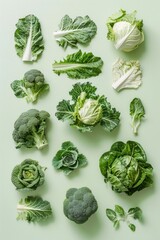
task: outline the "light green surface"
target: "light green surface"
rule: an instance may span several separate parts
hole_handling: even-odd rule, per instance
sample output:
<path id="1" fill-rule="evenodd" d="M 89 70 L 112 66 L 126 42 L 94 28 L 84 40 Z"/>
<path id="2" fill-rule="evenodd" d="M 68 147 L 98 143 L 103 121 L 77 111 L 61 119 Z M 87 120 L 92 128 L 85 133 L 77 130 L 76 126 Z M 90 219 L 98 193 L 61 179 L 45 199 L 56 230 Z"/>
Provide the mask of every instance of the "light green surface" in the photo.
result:
<path id="1" fill-rule="evenodd" d="M 62 240 L 143 240 L 160 239 L 159 222 L 160 210 L 159 206 L 160 192 L 160 166 L 159 155 L 160 143 L 159 139 L 160 129 L 159 101 L 160 97 L 160 65 L 159 60 L 160 50 L 159 9 L 160 5 L 158 0 L 127 0 L 101 0 L 97 1 L 85 0 L 4 0 L 0 0 L 0 34 L 1 38 L 0 49 L 1 84 L 0 91 L 1 104 L 0 113 L 1 144 L 0 148 L 1 156 L 0 179 L 0 239 L 9 240 L 29 240 L 51 240 L 55 239 Z M 69 48 L 65 51 L 59 47 L 52 35 L 53 31 L 57 30 L 60 19 L 66 14 L 72 17 L 88 15 L 96 22 L 98 29 L 97 35 L 87 48 L 80 47 L 85 51 L 91 51 L 104 60 L 103 73 L 97 77 L 88 79 L 98 88 L 97 93 L 106 95 L 108 99 L 121 113 L 121 123 L 118 129 L 108 135 L 98 126 L 93 133 L 82 134 L 68 125 L 57 120 L 55 116 L 56 106 L 60 100 L 69 98 L 68 92 L 76 81 L 69 79 L 64 75 L 58 76 L 52 73 L 52 64 L 54 60 L 59 60 L 75 50 Z M 130 196 L 114 193 L 109 186 L 104 183 L 98 167 L 98 160 L 102 153 L 109 149 L 113 142 L 118 141 L 134 140 L 139 142 L 145 150 L 149 161 L 154 167 L 154 186 Z M 39 161 L 41 165 L 47 167 L 45 185 L 35 192 L 50 202 L 53 208 L 53 219 L 44 224 L 31 224 L 16 220 L 16 205 L 20 198 L 26 195 L 16 191 L 10 180 L 11 172 L 14 166 L 27 158 L 31 158 Z M 106 21 L 109 16 L 121 8 L 125 9 L 130 12 L 136 9 L 138 13 L 136 17 L 144 19 L 145 43 L 132 53 L 123 54 L 115 50 L 112 44 L 106 38 L 107 31 L 106 26 Z M 49 148 L 43 151 L 26 149 L 17 150 L 12 139 L 13 124 L 19 115 L 30 108 L 34 108 L 47 110 L 51 115 L 51 119 L 48 134 Z M 36 15 L 40 20 L 45 41 L 45 50 L 40 60 L 32 65 L 23 63 L 20 58 L 16 55 L 13 36 L 18 19 L 32 13 Z M 63 213 L 62 204 L 67 190 L 71 187 L 81 187 L 88 186 L 93 192 L 99 204 L 99 208 L 95 215 L 91 217 L 89 221 L 82 225 L 77 225 L 66 218 Z M 16 99 L 9 85 L 13 80 L 18 79 L 30 68 L 37 68 L 43 72 L 51 88 L 49 94 L 42 97 L 36 105 L 28 104 L 22 99 Z M 125 90 L 117 94 L 111 87 L 111 70 L 112 64 L 119 56 L 131 59 L 140 59 L 143 71 L 143 85 L 137 90 Z M 52 158 L 60 146 L 62 141 L 71 140 L 88 159 L 89 165 L 67 178 L 62 172 L 56 172 L 52 165 Z M 124 223 L 118 231 L 113 230 L 112 224 L 105 216 L 105 208 L 113 208 L 115 204 L 122 205 L 126 210 L 131 207 L 138 206 L 143 210 L 144 219 L 143 223 L 136 222 L 137 229 L 134 234 Z M 146 117 L 139 129 L 139 135 L 135 137 L 130 126 L 129 103 L 135 97 L 140 97 L 144 104 L 146 111 Z"/>

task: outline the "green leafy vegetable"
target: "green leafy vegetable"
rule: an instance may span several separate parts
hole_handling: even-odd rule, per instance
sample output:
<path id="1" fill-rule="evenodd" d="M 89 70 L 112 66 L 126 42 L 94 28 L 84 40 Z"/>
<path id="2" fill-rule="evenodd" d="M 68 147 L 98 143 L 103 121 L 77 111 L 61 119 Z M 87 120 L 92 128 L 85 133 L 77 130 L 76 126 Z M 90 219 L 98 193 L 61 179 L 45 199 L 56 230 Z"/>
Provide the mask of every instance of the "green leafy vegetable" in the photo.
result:
<path id="1" fill-rule="evenodd" d="M 98 205 L 96 200 L 93 194 L 89 188 L 87 187 L 82 187 L 78 189 L 76 188 L 71 188 L 67 191 L 66 195 L 66 199 L 64 201 L 63 206 L 63 210 L 66 217 L 72 221 L 73 221 L 78 224 L 82 224 L 86 222 L 97 210 L 98 209 Z"/>
<path id="2" fill-rule="evenodd" d="M 84 132 L 91 132 L 94 126 L 98 125 L 99 124 L 103 127 L 105 131 L 109 131 L 110 132 L 118 126 L 120 120 L 119 119 L 120 113 L 114 108 L 112 108 L 106 97 L 104 95 L 100 96 L 96 94 L 96 87 L 91 85 L 91 83 L 88 82 L 83 84 L 79 83 L 73 85 L 73 89 L 69 92 L 72 98 L 71 101 L 67 100 L 62 100 L 57 106 L 57 110 L 56 114 L 55 114 L 58 119 L 64 121 L 68 120 L 70 121 L 70 125 L 76 127 L 79 131 Z"/>
<path id="3" fill-rule="evenodd" d="M 131 120 L 132 118 L 131 124 L 133 131 L 134 134 L 138 134 L 138 129 L 140 125 L 141 121 L 144 117 L 145 115 L 145 111 L 144 107 L 140 98 L 135 98 L 131 101 L 130 106 L 130 110 Z"/>
<path id="4" fill-rule="evenodd" d="M 48 143 L 46 139 L 45 132 L 47 124 L 47 121 L 50 116 L 49 112 L 44 111 L 40 111 L 35 109 L 30 109 L 29 111 L 23 112 L 15 122 L 14 125 L 14 130 L 12 135 L 14 140 L 16 143 L 16 148 L 20 148 L 23 146 L 30 148 L 36 147 L 37 149 L 41 149 L 48 145 Z"/>
<path id="5" fill-rule="evenodd" d="M 90 42 L 95 35 L 97 31 L 97 27 L 95 23 L 88 17 L 90 16 L 80 17 L 81 16 L 76 17 L 73 21 L 68 15 L 65 15 L 62 19 L 59 26 L 59 30 L 55 32 L 54 31 L 54 36 L 57 41 L 61 47 L 62 46 L 65 50 L 68 46 L 75 47 L 77 47 L 77 43 L 79 43 L 83 45 L 90 43 Z"/>
<path id="6" fill-rule="evenodd" d="M 54 157 L 52 162 L 54 167 L 58 170 L 62 170 L 66 175 L 68 175 L 76 169 L 84 166 L 87 164 L 87 160 L 85 156 L 83 154 L 79 154 L 79 152 L 77 148 L 76 148 L 72 142 L 68 141 L 67 141 L 63 143 L 62 142 L 61 150 L 58 151 Z"/>
<path id="7" fill-rule="evenodd" d="M 107 208 L 106 210 L 106 214 L 109 220 L 113 222 L 113 225 L 115 229 L 118 229 L 120 225 L 120 222 L 126 222 L 126 223 L 130 229 L 134 232 L 136 230 L 136 226 L 130 222 L 132 216 L 135 219 L 139 219 L 139 221 L 142 217 L 142 211 L 139 207 L 131 208 L 129 209 L 127 213 L 125 211 L 121 206 L 117 205 L 115 205 L 115 209 L 114 210 Z M 135 216 L 136 214 L 136 218 Z"/>
<path id="8" fill-rule="evenodd" d="M 78 51 L 78 52 L 68 55 L 67 55 L 66 59 L 61 60 L 63 61 L 57 62 L 55 61 L 52 66 L 53 66 L 53 71 L 57 74 L 59 75 L 63 73 L 66 73 L 69 78 L 74 79 L 84 79 L 96 76 L 100 74 L 103 63 L 103 62 L 100 57 L 98 57 L 94 56 L 91 52 L 87 53 L 84 52 L 83 54 L 81 50 Z"/>
<path id="9" fill-rule="evenodd" d="M 112 71 L 113 77 L 113 82 L 112 86 L 116 91 L 120 91 L 124 89 L 128 89 L 132 88 L 136 89 L 137 88 L 141 85 L 142 81 L 142 73 L 139 61 L 132 60 L 130 61 L 126 61 L 120 58 L 114 63 Z"/>
<path id="10" fill-rule="evenodd" d="M 134 192 L 139 191 L 147 187 L 151 186 L 153 182 L 153 178 L 152 174 L 153 168 L 147 161 L 147 157 L 145 152 L 142 147 L 139 143 L 133 141 L 129 141 L 125 143 L 119 141 L 114 143 L 109 151 L 104 153 L 101 157 L 99 162 L 100 170 L 102 174 L 105 178 L 105 182 L 110 182 L 113 190 L 119 193 L 124 192 L 129 195 L 132 195 Z"/>
<path id="11" fill-rule="evenodd" d="M 114 14 L 110 17 L 108 18 L 107 23 L 108 32 L 107 37 L 109 40 L 113 41 L 116 49 L 119 49 L 123 51 L 128 52 L 132 51 L 138 47 L 144 40 L 143 26 L 143 22 L 142 20 L 138 20 L 135 18 L 136 12 L 137 11 L 133 11 L 131 14 L 127 14 L 126 11 L 121 9 L 118 13 Z"/>
<path id="12" fill-rule="evenodd" d="M 39 222 L 47 220 L 48 218 L 52 216 L 52 211 L 50 203 L 48 201 L 44 200 L 40 197 L 34 196 L 36 197 L 30 196 L 29 196 L 24 199 L 21 199 L 18 205 L 17 206 L 18 213 L 17 220 L 24 220 L 29 222 Z"/>
<path id="13" fill-rule="evenodd" d="M 30 159 L 26 159 L 20 164 L 15 166 L 12 172 L 11 179 L 12 183 L 15 185 L 17 190 L 35 190 L 44 183 L 45 177 L 44 172 L 45 168 L 41 167 L 37 161 Z"/>
<path id="14" fill-rule="evenodd" d="M 16 25 L 17 28 L 14 34 L 15 44 L 16 51 L 18 56 L 22 57 L 22 61 L 27 61 L 31 62 L 35 61 L 39 58 L 42 53 L 44 49 L 44 45 L 43 38 L 41 30 L 41 26 L 39 21 L 37 17 L 33 15 L 29 15 L 25 17 L 20 19 Z"/>
<path id="15" fill-rule="evenodd" d="M 46 91 L 49 90 L 49 84 L 47 84 L 46 85 L 44 76 L 39 70 L 34 69 L 27 71 L 24 75 L 24 76 L 22 80 L 15 80 L 11 83 L 11 87 L 14 92 L 15 96 L 19 98 L 25 98 L 27 102 L 34 102 L 38 100 L 38 97 Z"/>

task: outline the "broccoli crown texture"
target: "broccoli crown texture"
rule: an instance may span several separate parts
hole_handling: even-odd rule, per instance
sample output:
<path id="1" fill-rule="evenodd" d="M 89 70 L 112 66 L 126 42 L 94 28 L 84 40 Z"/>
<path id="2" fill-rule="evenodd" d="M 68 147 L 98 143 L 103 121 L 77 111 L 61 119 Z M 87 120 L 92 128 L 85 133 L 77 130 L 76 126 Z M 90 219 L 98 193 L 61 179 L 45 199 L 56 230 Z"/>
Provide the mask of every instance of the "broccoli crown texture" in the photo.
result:
<path id="1" fill-rule="evenodd" d="M 73 221 L 78 224 L 81 224 L 87 221 L 89 217 L 97 211 L 98 207 L 97 201 L 96 200 L 91 191 L 88 187 L 83 187 L 78 189 L 76 188 L 71 188 L 67 191 L 66 195 L 66 199 L 64 200 L 63 207 L 64 213 L 67 218 Z"/>
<path id="2" fill-rule="evenodd" d="M 46 146 L 48 143 L 45 136 L 46 122 L 50 115 L 48 112 L 41 110 L 43 111 L 40 111 L 35 109 L 31 109 L 21 114 L 17 120 L 15 121 L 13 135 L 12 133 L 14 141 L 17 143 L 16 148 L 19 148 L 24 145 L 25 147 L 29 148 L 36 147 L 39 149 L 40 149 Z"/>
<path id="3" fill-rule="evenodd" d="M 33 102 L 37 101 L 40 95 L 49 90 L 49 84 L 45 83 L 45 79 L 43 74 L 38 70 L 34 69 L 31 69 L 25 73 L 23 79 L 21 80 L 15 80 L 11 83 L 11 87 L 14 92 L 15 96 L 19 98 L 25 98 L 27 102 Z"/>
<path id="4" fill-rule="evenodd" d="M 25 81 L 25 86 L 27 87 L 31 87 L 35 85 L 36 84 L 42 85 L 44 82 L 45 81 L 44 76 L 40 71 L 35 69 L 32 69 L 28 71 L 24 74 L 24 76 L 23 80 Z"/>

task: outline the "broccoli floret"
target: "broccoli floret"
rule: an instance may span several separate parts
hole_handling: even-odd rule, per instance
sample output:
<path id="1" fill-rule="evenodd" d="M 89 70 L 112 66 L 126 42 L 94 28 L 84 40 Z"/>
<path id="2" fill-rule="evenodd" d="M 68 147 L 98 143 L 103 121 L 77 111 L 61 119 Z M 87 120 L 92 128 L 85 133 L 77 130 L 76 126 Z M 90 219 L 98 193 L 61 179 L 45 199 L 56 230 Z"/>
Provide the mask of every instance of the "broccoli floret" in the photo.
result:
<path id="1" fill-rule="evenodd" d="M 50 115 L 49 113 L 45 111 L 40 111 L 35 109 L 31 109 L 26 112 L 22 113 L 19 117 L 15 122 L 14 126 L 13 137 L 14 141 L 17 143 L 16 148 L 21 148 L 21 146 L 26 146 L 24 147 L 31 148 L 36 147 L 39 149 L 41 149 L 45 147 L 48 143 L 45 136 L 46 122 Z"/>
<path id="2" fill-rule="evenodd" d="M 16 80 L 11 83 L 11 87 L 14 92 L 15 96 L 19 98 L 25 98 L 27 102 L 35 102 L 42 93 L 48 90 L 49 90 L 49 84 L 47 84 L 46 85 L 44 76 L 39 70 L 33 69 L 31 70 L 26 72 L 22 80 Z"/>
<path id="3" fill-rule="evenodd" d="M 78 224 L 81 224 L 87 221 L 89 217 L 97 211 L 98 207 L 98 206 L 97 202 L 90 189 L 86 187 L 83 187 L 78 189 L 74 188 L 70 188 L 67 192 L 66 194 L 66 198 L 64 201 L 63 206 L 63 210 L 66 217 L 71 220 Z"/>

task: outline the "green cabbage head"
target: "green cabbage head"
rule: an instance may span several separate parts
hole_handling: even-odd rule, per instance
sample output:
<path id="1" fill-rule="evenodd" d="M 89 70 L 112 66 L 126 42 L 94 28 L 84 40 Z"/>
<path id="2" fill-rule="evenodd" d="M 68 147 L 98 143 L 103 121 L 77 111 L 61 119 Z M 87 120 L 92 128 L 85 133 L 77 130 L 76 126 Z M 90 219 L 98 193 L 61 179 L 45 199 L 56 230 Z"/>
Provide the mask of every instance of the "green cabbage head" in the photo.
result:
<path id="1" fill-rule="evenodd" d="M 12 172 L 11 178 L 12 182 L 16 187 L 17 190 L 35 190 L 44 183 L 44 176 L 45 178 L 44 172 L 44 168 L 41 167 L 37 161 L 30 159 L 26 159 L 20 164 L 15 166 Z"/>
<path id="2" fill-rule="evenodd" d="M 101 120 L 102 116 L 102 108 L 98 101 L 93 99 L 86 99 L 83 106 L 82 106 L 78 112 L 78 117 L 81 122 L 87 125 L 94 125 Z"/>
<path id="3" fill-rule="evenodd" d="M 119 141 L 119 142 L 114 143 L 111 147 L 110 151 L 106 152 L 101 156 L 99 164 L 101 173 L 105 178 L 105 182 L 110 182 L 113 191 L 115 191 L 119 193 L 124 192 L 129 195 L 131 195 L 135 192 L 143 189 L 150 186 L 153 182 L 152 171 L 153 169 L 151 165 L 147 162 L 147 158 L 145 152 L 142 147 L 139 143 L 133 141 L 129 141 L 125 143 Z"/>

